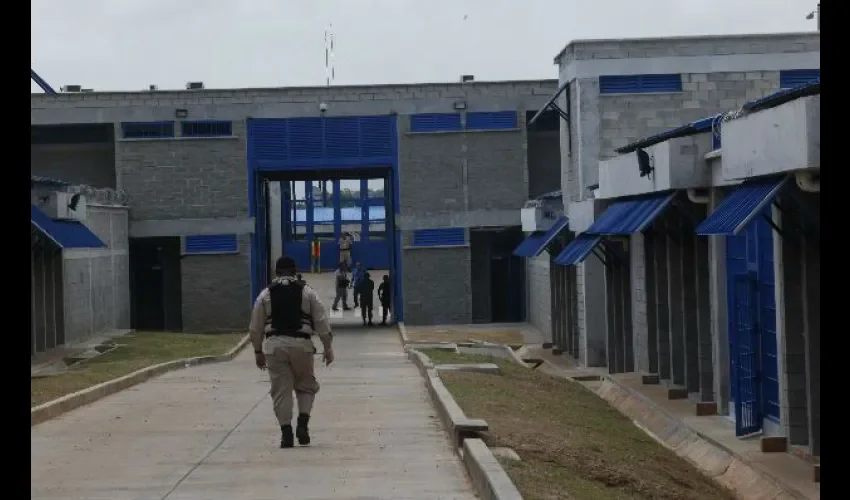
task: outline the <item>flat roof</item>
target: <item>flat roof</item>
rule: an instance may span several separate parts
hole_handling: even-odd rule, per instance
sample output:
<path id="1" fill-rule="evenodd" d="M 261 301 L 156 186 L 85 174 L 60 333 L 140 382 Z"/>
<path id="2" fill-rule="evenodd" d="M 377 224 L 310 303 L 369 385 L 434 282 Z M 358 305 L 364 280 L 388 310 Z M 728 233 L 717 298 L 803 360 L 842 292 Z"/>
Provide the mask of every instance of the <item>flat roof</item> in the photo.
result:
<path id="1" fill-rule="evenodd" d="M 554 64 L 559 64 L 561 58 L 567 51 L 570 47 L 581 44 L 599 44 L 616 42 L 625 44 L 647 42 L 673 42 L 707 40 L 762 39 L 780 38 L 792 36 L 811 35 L 820 35 L 820 31 L 803 31 L 801 32 L 758 33 L 714 35 L 673 36 L 665 37 L 612 38 L 598 39 L 578 39 L 568 42 L 560 52 L 554 57 Z"/>
<path id="2" fill-rule="evenodd" d="M 184 93 L 201 94 L 205 92 L 238 92 L 281 91 L 339 92 L 354 89 L 378 89 L 387 90 L 396 88 L 403 89 L 414 87 L 446 86 L 457 87 L 472 87 L 480 85 L 547 84 L 558 85 L 558 78 L 552 79 L 502 80 L 478 80 L 467 82 L 454 81 L 450 82 L 398 83 L 388 84 L 362 84 L 323 86 L 291 86 L 269 87 L 218 88 L 208 87 L 201 89 L 192 90 L 177 88 L 168 88 L 153 90 L 146 89 L 136 90 L 113 90 L 69 93 L 65 92 L 60 92 L 55 95 L 50 95 L 42 93 L 31 93 L 31 96 L 47 97 L 88 95 L 95 94 L 147 94 Z"/>

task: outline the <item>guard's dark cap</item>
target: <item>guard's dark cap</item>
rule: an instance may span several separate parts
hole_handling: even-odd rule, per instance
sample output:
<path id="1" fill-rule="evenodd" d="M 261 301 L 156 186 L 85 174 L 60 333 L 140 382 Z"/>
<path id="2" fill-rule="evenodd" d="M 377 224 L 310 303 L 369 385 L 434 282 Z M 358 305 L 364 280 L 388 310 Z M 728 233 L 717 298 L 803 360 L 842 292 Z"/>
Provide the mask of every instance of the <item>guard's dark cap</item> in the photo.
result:
<path id="1" fill-rule="evenodd" d="M 287 271 L 296 269 L 296 265 L 295 260 L 291 257 L 287 256 L 283 256 L 278 258 L 275 265 L 275 271 L 282 271 L 287 270 Z"/>

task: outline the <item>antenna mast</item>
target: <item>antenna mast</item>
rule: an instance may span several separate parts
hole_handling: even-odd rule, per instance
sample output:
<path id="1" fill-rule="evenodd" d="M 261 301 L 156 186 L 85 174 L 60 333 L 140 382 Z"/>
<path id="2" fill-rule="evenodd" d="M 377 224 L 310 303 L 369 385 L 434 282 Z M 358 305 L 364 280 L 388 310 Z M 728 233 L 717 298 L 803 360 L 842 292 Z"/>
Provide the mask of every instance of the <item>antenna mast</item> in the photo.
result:
<path id="1" fill-rule="evenodd" d="M 329 24 L 325 31 L 325 62 L 326 86 L 330 87 L 335 78 L 334 61 L 334 36 L 332 30 L 332 24 Z"/>

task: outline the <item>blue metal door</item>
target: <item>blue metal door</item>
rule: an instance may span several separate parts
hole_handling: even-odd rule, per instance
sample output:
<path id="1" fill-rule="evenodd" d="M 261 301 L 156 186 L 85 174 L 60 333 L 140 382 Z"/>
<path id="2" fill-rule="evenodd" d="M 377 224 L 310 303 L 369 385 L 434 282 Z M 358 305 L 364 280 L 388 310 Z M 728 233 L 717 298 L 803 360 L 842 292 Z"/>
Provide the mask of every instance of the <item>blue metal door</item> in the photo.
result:
<path id="1" fill-rule="evenodd" d="M 746 229 L 736 236 L 727 237 L 727 289 L 728 323 L 730 354 L 730 392 L 735 412 L 737 435 L 744 435 L 762 430 L 763 418 L 779 421 L 779 397 L 778 368 L 776 329 L 775 284 L 773 262 L 773 235 L 771 226 L 761 217 L 771 213 L 768 206 Z"/>
<path id="2" fill-rule="evenodd" d="M 754 274 L 744 274 L 735 276 L 733 288 L 736 299 L 731 314 L 734 318 L 735 328 L 734 332 L 736 349 L 732 352 L 736 374 L 734 388 L 734 403 L 736 430 L 736 435 L 741 436 L 759 431 L 762 427 L 760 388 L 760 359 L 758 345 L 758 329 L 756 309 L 758 284 Z"/>

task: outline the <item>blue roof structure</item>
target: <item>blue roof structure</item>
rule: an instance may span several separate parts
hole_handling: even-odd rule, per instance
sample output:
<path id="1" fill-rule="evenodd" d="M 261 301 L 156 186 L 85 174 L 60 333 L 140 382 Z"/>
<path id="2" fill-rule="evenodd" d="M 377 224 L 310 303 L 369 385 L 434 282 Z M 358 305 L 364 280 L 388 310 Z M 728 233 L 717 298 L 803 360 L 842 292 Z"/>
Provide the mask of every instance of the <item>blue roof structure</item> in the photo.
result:
<path id="1" fill-rule="evenodd" d="M 103 248 L 107 246 L 104 242 L 97 237 L 94 233 L 79 221 L 75 221 L 53 220 L 38 208 L 34 205 L 31 205 L 31 225 L 35 227 L 43 234 L 63 249 L 88 248 Z"/>

